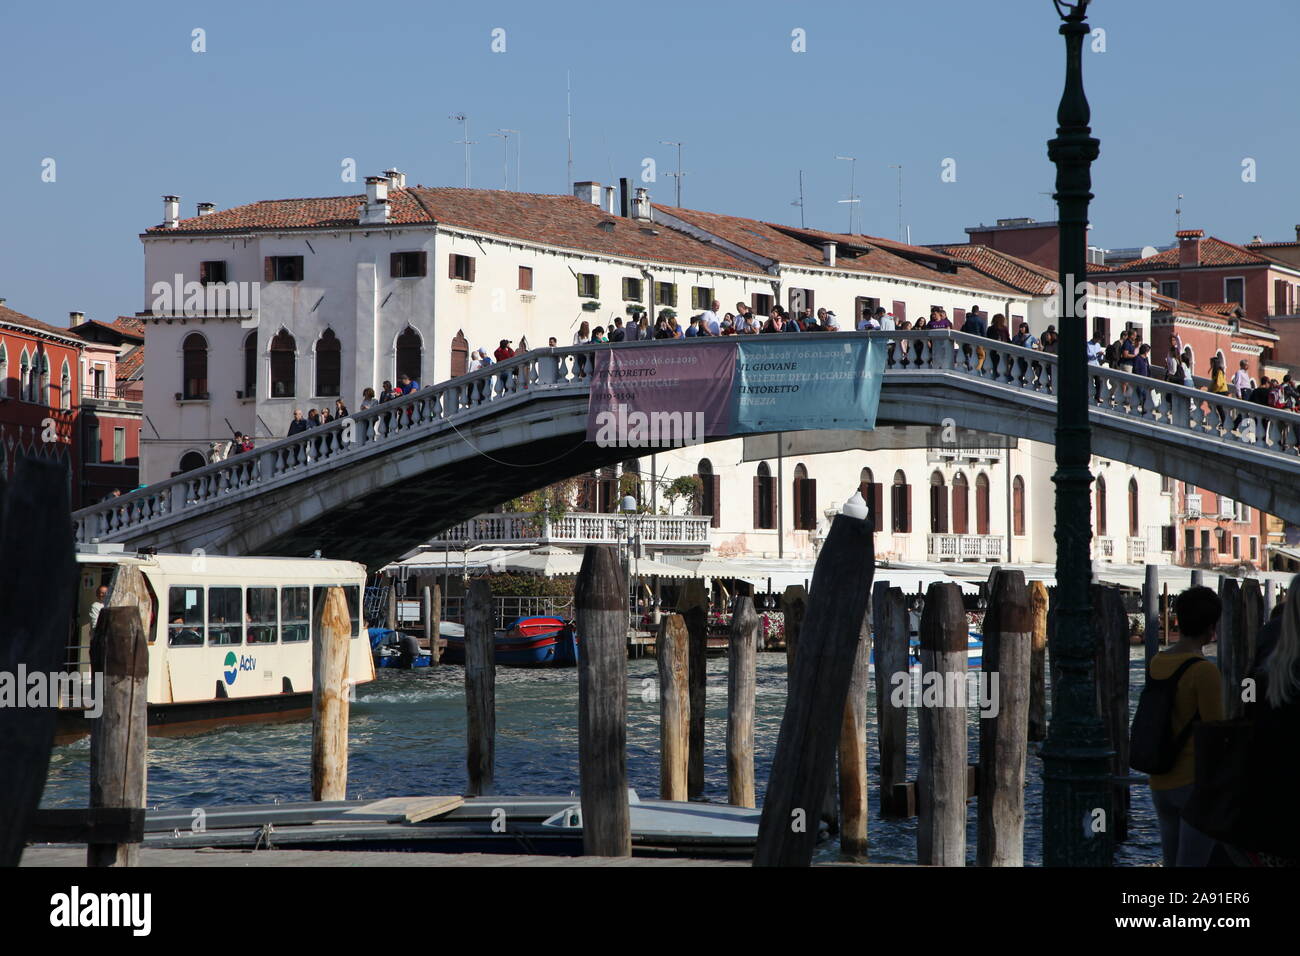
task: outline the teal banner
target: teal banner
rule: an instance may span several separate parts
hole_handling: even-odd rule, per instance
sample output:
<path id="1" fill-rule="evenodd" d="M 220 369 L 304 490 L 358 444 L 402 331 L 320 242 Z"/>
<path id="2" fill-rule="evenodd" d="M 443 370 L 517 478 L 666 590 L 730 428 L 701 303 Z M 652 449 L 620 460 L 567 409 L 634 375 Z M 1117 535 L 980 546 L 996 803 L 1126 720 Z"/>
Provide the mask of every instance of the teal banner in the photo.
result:
<path id="1" fill-rule="evenodd" d="M 875 426 L 887 349 L 885 341 L 870 340 L 813 342 L 805 339 L 794 343 L 779 335 L 747 337 L 738 341 L 731 414 L 733 434 L 814 429 L 846 429 L 869 430 Z"/>

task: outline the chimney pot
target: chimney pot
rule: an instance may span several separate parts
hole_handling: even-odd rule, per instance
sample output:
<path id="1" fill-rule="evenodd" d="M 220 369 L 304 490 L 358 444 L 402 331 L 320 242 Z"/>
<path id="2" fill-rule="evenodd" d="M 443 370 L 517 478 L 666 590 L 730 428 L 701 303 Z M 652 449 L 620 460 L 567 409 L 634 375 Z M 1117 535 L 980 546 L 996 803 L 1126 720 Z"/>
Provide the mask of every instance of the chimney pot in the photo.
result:
<path id="1" fill-rule="evenodd" d="M 837 243 L 833 241 L 828 241 L 823 243 L 823 264 L 829 267 L 833 267 L 836 265 L 837 247 Z"/>
<path id="2" fill-rule="evenodd" d="M 389 215 L 388 192 L 389 180 L 382 176 L 367 176 L 366 181 L 366 201 L 360 210 L 359 219 L 360 223 L 369 225 L 387 223 Z"/>
<path id="3" fill-rule="evenodd" d="M 85 320 L 85 313 L 80 311 L 69 311 L 69 323 L 70 327 L 80 324 Z"/>
<path id="4" fill-rule="evenodd" d="M 614 186 L 608 186 L 603 188 L 605 189 L 605 210 L 612 215 L 618 215 L 618 204 L 616 196 L 617 192 Z"/>
<path id="5" fill-rule="evenodd" d="M 398 189 L 405 188 L 406 184 L 406 179 L 405 174 L 396 169 L 384 170 L 384 175 L 389 181 L 390 188 Z"/>
<path id="6" fill-rule="evenodd" d="M 1296 241 L 1300 243 L 1300 224 L 1296 224 L 1294 228 L 1295 229 Z"/>
<path id="7" fill-rule="evenodd" d="M 642 187 L 637 187 L 634 193 L 634 197 L 632 201 L 632 218 L 636 220 L 651 220 L 651 207 L 646 188 Z"/>
<path id="8" fill-rule="evenodd" d="M 202 202 L 197 204 L 197 215 L 201 217 L 212 214 L 215 210 L 215 204 L 210 202 Z"/>
<path id="9" fill-rule="evenodd" d="M 163 227 L 170 229 L 177 228 L 179 220 L 179 206 L 180 200 L 178 196 L 170 195 L 163 196 L 164 208 Z"/>

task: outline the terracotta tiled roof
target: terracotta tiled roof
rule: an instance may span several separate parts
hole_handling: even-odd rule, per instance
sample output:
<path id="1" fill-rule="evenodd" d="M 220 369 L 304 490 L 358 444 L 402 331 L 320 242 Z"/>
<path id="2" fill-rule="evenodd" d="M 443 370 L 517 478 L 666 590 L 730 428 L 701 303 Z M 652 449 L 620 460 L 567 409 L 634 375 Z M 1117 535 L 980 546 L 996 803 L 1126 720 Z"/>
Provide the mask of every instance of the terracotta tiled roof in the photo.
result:
<path id="1" fill-rule="evenodd" d="M 1053 270 L 980 244 L 966 243 L 931 247 L 972 265 L 985 274 L 1028 294 L 1040 295 L 1049 292 L 1049 284 L 1054 283 L 1057 277 Z"/>
<path id="2" fill-rule="evenodd" d="M 1236 302 L 1218 302 L 1214 303 L 1201 303 L 1199 307 L 1203 310 L 1226 316 L 1234 316 L 1237 310 L 1241 309 L 1241 305 Z"/>
<path id="3" fill-rule="evenodd" d="M 813 229 L 780 225 L 742 217 L 655 204 L 655 208 L 716 235 L 761 257 L 792 267 L 821 267 L 823 263 L 822 241 L 835 241 L 838 245 L 836 269 L 910 278 L 1003 295 L 1015 290 L 951 258 L 927 248 L 907 245 L 864 235 L 832 233 Z M 908 253 L 929 261 L 949 263 L 954 271 L 945 272 L 905 257 Z"/>
<path id="4" fill-rule="evenodd" d="M 89 319 L 68 330 L 78 337 L 94 340 L 95 336 L 92 330 L 99 329 L 107 333 L 109 339 L 119 344 L 124 340 L 137 341 L 142 342 L 144 335 L 143 328 L 133 329 L 119 323 L 121 319 L 110 323 L 97 320 Z M 132 320 L 138 323 L 139 320 Z"/>
<path id="5" fill-rule="evenodd" d="M 593 204 L 573 196 L 455 188 L 429 188 L 418 186 L 389 190 L 390 224 L 447 224 L 490 234 L 613 256 L 657 262 L 756 273 L 761 269 L 719 248 L 664 227 L 612 215 Z M 146 231 L 149 237 L 177 233 L 248 231 L 359 226 L 358 209 L 365 196 L 262 201 L 181 221 L 175 230 L 156 226 Z"/>
<path id="6" fill-rule="evenodd" d="M 129 334 L 144 336 L 147 327 L 143 320 L 135 316 L 118 316 L 110 325 L 123 331 Z"/>
<path id="7" fill-rule="evenodd" d="M 1257 265 L 1273 264 L 1273 260 L 1266 256 L 1252 252 L 1248 248 L 1211 237 L 1200 240 L 1200 266 Z M 1175 247 L 1145 258 L 1121 264 L 1113 271 L 1124 272 L 1182 268 L 1179 263 L 1179 249 Z"/>
<path id="8" fill-rule="evenodd" d="M 0 323 L 28 329 L 37 332 L 57 335 L 75 341 L 75 336 L 73 336 L 68 328 L 54 326 L 0 305 Z"/>
<path id="9" fill-rule="evenodd" d="M 116 362 L 116 374 L 119 381 L 137 380 L 142 377 L 145 348 L 143 344 L 131 349 L 119 356 Z"/>

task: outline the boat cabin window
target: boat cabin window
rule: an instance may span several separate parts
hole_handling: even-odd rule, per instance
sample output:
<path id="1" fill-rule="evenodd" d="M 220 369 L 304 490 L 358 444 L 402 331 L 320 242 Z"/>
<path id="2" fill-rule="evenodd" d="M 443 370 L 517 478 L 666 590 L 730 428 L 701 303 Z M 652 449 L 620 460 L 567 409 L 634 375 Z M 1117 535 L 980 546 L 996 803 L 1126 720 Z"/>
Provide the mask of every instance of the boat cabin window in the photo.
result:
<path id="1" fill-rule="evenodd" d="M 208 646 L 221 645 L 242 645 L 243 620 L 242 589 L 238 587 L 214 587 L 208 589 Z"/>
<path id="2" fill-rule="evenodd" d="M 286 643 L 308 641 L 310 633 L 309 589 L 305 587 L 286 587 L 281 590 L 281 642 Z"/>
<path id="3" fill-rule="evenodd" d="M 202 646 L 204 625 L 204 592 L 202 586 L 169 587 L 168 596 L 168 646 Z"/>
<path id="4" fill-rule="evenodd" d="M 247 604 L 247 643 L 251 645 L 256 644 L 275 644 L 277 640 L 277 593 L 275 587 L 249 587 L 246 592 Z"/>
<path id="5" fill-rule="evenodd" d="M 350 636 L 354 638 L 358 637 L 360 633 L 360 588 L 356 586 L 342 586 L 346 599 L 350 621 Z M 313 589 L 313 608 L 318 609 L 324 603 L 327 586 L 318 586 Z"/>

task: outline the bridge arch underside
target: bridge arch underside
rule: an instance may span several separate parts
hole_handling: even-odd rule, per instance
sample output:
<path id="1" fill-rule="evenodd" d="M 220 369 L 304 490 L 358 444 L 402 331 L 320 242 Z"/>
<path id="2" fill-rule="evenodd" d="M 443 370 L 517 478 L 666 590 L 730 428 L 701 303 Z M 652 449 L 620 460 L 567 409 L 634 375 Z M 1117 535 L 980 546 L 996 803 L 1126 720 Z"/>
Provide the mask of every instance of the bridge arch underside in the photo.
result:
<path id="1" fill-rule="evenodd" d="M 212 554 L 309 555 L 318 549 L 324 557 L 355 560 L 375 569 L 429 541 L 434 535 L 499 503 L 557 481 L 653 452 L 653 448 L 602 447 L 586 440 L 587 396 L 539 397 L 430 436 L 420 435 L 274 489 L 203 511 L 196 517 L 184 512 L 172 523 L 119 538 L 131 545 L 183 552 L 201 548 Z M 1261 455 L 1258 448 L 1235 440 L 1146 425 L 1141 420 L 1093 408 L 1093 453 L 1192 483 L 1291 521 L 1300 522 L 1300 458 L 1282 453 Z M 899 424 L 939 427 L 946 419 L 963 428 L 1054 444 L 1055 402 L 1050 397 L 1008 390 L 1007 401 L 1000 401 L 995 387 L 954 376 L 939 380 L 932 372 L 911 382 L 906 374 L 890 376 L 880 402 L 877 426 Z"/>

